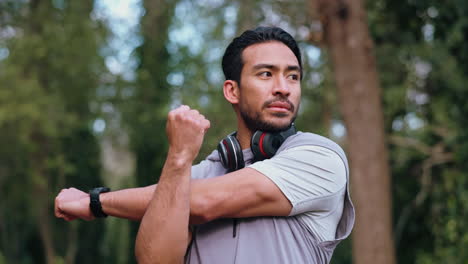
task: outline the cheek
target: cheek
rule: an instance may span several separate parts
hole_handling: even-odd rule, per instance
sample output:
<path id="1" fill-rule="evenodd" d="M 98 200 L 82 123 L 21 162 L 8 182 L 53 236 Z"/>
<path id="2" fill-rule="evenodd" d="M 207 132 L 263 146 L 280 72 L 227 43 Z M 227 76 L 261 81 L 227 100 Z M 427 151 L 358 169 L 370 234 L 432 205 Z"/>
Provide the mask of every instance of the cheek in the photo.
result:
<path id="1" fill-rule="evenodd" d="M 292 96 L 290 99 L 290 100 L 295 106 L 296 107 L 295 111 L 297 112 L 301 102 L 301 92 L 299 89 L 299 92 L 295 93 L 293 98 Z"/>
<path id="2" fill-rule="evenodd" d="M 244 84 L 246 85 L 241 88 L 241 96 L 244 101 L 254 105 L 257 104 L 257 105 L 262 104 L 265 99 L 267 95 L 265 92 L 266 90 L 265 84 L 260 81 L 251 81 Z"/>
<path id="3" fill-rule="evenodd" d="M 259 102 L 258 98 L 253 94 L 248 94 L 243 97 L 241 103 L 245 110 L 246 109 L 255 109 Z"/>
<path id="4" fill-rule="evenodd" d="M 299 86 L 294 94 L 295 99 L 298 103 L 300 101 L 301 97 L 301 89 Z"/>

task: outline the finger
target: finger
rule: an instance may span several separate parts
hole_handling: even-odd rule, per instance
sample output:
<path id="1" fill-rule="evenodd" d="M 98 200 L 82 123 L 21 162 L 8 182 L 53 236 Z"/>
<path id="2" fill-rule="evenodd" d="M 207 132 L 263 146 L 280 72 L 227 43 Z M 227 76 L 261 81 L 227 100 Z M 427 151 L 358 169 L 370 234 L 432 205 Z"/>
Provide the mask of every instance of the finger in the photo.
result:
<path id="1" fill-rule="evenodd" d="M 64 220 L 69 221 L 71 221 L 77 218 L 77 217 L 72 216 L 68 215 L 64 215 Z"/>
<path id="2" fill-rule="evenodd" d="M 187 110 L 180 113 L 182 119 L 189 121 L 190 120 L 197 120 L 199 116 L 199 112 L 197 110 L 192 109 L 188 110 Z"/>
<path id="3" fill-rule="evenodd" d="M 203 123 L 204 133 L 206 134 L 211 125 L 210 121 L 206 119 L 203 121 Z"/>
<path id="4" fill-rule="evenodd" d="M 168 118 L 169 120 L 173 120 L 177 119 L 181 116 L 183 116 L 185 112 L 189 111 L 191 109 L 186 105 L 182 105 L 173 110 L 168 113 Z"/>
<path id="5" fill-rule="evenodd" d="M 63 214 L 58 211 L 55 213 L 55 216 L 58 218 L 64 218 L 64 214 Z"/>
<path id="6" fill-rule="evenodd" d="M 195 109 L 191 109 L 190 108 L 189 113 L 194 116 L 199 116 L 200 114 L 201 113 L 197 110 Z"/>
<path id="7" fill-rule="evenodd" d="M 207 118 L 197 110 L 195 109 L 193 109 L 189 111 L 190 116 L 194 118 L 195 119 L 200 120 L 204 120 Z"/>
<path id="8" fill-rule="evenodd" d="M 182 105 L 180 106 L 175 110 L 184 111 L 190 110 L 190 107 L 186 105 Z"/>
<path id="9" fill-rule="evenodd" d="M 54 213 L 56 217 L 60 218 L 61 216 L 60 210 L 59 210 L 57 206 L 55 206 Z"/>
<path id="10" fill-rule="evenodd" d="M 60 212 L 61 210 L 59 208 L 60 204 L 60 200 L 58 195 L 55 200 L 54 207 L 55 216 L 58 217 L 60 217 Z"/>
<path id="11" fill-rule="evenodd" d="M 64 212 L 60 210 L 56 213 L 56 217 L 58 218 L 60 218 L 67 219 L 65 218 L 70 217 L 69 215 Z"/>

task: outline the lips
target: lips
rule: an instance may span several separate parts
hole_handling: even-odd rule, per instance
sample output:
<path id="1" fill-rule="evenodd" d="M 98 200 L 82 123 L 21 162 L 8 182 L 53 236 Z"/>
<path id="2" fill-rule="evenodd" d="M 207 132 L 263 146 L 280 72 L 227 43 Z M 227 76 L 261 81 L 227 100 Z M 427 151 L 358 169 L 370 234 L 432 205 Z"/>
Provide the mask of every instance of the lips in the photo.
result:
<path id="1" fill-rule="evenodd" d="M 284 111 L 292 111 L 293 107 L 293 106 L 290 102 L 284 101 L 275 101 L 268 104 L 267 103 L 267 108 L 275 110 Z"/>

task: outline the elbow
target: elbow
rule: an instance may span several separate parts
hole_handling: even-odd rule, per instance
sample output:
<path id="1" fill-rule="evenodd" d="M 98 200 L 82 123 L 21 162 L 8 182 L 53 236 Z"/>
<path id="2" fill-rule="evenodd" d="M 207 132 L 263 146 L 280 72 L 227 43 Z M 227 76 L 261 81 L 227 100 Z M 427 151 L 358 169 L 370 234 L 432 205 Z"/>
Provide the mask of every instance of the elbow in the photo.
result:
<path id="1" fill-rule="evenodd" d="M 136 247 L 135 250 L 135 254 L 136 262 L 140 264 L 150 263 L 147 257 L 145 257 L 143 253 Z"/>
<path id="2" fill-rule="evenodd" d="M 148 241 L 144 236 L 143 238 L 139 229 L 135 243 L 135 247 L 134 252 L 137 263 L 142 264 L 159 263 L 161 263 L 157 261 L 157 255 L 155 255 L 158 249 L 154 247 L 154 241 Z"/>
<path id="3" fill-rule="evenodd" d="M 135 250 L 134 252 L 137 263 L 142 264 L 151 263 L 151 256 L 147 255 L 151 253 L 149 252 L 151 251 L 143 249 L 141 243 L 138 242 L 138 238 L 137 241 L 135 245 Z"/>
<path id="4" fill-rule="evenodd" d="M 148 261 L 144 261 L 144 259 L 142 255 L 140 255 L 142 254 L 137 251 L 139 250 L 135 250 L 135 254 L 136 262 L 140 264 L 148 263 Z"/>
<path id="5" fill-rule="evenodd" d="M 167 263 L 183 263 L 186 249 L 186 246 L 179 247 L 177 246 L 173 247 L 165 245 L 157 245 L 149 246 L 149 244 L 142 245 L 137 239 L 135 246 L 135 259 L 138 264 L 144 264 Z M 180 246 L 180 243 L 176 244 Z"/>
<path id="6" fill-rule="evenodd" d="M 136 262 L 139 264 L 144 264 L 165 263 L 179 263 L 176 261 L 172 260 L 164 259 L 164 256 L 158 256 L 153 253 L 156 251 L 145 249 L 147 250 L 141 249 L 139 249 L 137 245 L 135 248 L 135 254 Z"/>
<path id="7" fill-rule="evenodd" d="M 167 259 L 160 257 L 156 258 L 156 256 L 152 256 L 144 254 L 138 254 L 136 249 L 135 252 L 136 262 L 139 264 L 145 264 L 164 263 L 183 263 L 183 261 L 175 258 L 167 258 Z"/>

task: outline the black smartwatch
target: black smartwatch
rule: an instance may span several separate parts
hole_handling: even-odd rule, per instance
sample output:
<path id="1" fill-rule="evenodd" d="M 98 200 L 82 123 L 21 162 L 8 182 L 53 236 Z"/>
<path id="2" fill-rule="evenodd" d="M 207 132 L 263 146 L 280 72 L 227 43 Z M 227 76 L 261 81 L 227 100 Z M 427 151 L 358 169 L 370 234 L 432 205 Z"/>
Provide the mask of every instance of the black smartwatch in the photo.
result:
<path id="1" fill-rule="evenodd" d="M 111 188 L 105 187 L 98 187 L 89 191 L 90 197 L 90 207 L 91 211 L 96 218 L 100 218 L 107 217 L 107 213 L 106 215 L 102 210 L 101 201 L 100 203 L 100 198 L 99 198 L 101 193 L 109 192 Z"/>

